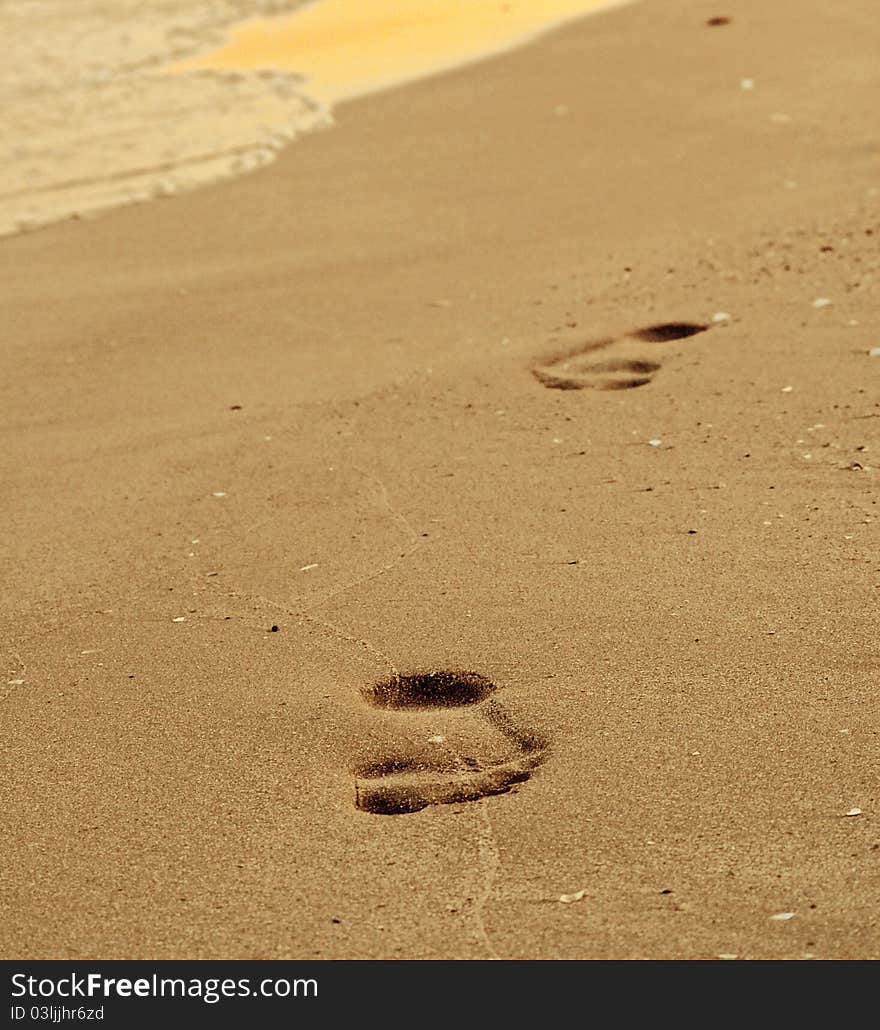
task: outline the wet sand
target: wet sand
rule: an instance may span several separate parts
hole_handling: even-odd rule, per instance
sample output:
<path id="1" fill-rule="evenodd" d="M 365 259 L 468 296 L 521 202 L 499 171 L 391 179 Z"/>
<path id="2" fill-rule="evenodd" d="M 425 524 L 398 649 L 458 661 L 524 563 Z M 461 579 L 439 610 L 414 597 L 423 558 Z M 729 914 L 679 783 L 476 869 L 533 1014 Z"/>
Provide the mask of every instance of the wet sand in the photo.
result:
<path id="1" fill-rule="evenodd" d="M 876 24 L 868 0 L 836 7 L 804 0 L 796 17 L 751 0 L 728 12 L 698 0 L 659 0 L 594 16 L 494 60 L 339 107 L 334 130 L 303 138 L 264 171 L 190 194 L 4 240 L 3 426 L 4 808 L 2 956 L 23 958 L 378 957 L 429 958 L 880 958 L 877 802 L 880 404 L 877 271 Z M 386 683 L 398 674 L 473 669 L 496 688 L 464 706 L 409 709 Z M 450 781 L 509 791 L 390 816 L 355 802 L 388 786 L 450 802 Z M 707 329 L 643 332 L 673 323 Z M 522 777 L 491 774 L 519 762 Z"/>
<path id="2" fill-rule="evenodd" d="M 268 68 L 302 74 L 310 94 L 325 105 L 351 99 L 450 69 L 523 44 L 561 24 L 633 0 L 446 0 L 321 0 L 285 16 L 257 17 L 232 26 L 222 44 L 171 65 L 171 75 L 189 71 L 257 71 Z"/>

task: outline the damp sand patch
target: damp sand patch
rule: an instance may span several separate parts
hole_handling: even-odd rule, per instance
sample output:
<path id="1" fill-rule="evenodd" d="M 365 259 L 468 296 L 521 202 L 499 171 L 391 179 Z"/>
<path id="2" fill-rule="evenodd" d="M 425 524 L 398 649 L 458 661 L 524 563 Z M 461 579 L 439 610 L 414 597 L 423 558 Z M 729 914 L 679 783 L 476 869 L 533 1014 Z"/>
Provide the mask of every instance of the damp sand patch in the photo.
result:
<path id="1" fill-rule="evenodd" d="M 626 4 L 633 0 L 319 0 L 290 15 L 271 19 L 256 17 L 233 27 L 221 47 L 176 64 L 176 70 L 272 68 L 297 71 L 305 76 L 310 93 L 324 103 L 336 103 L 449 70 L 522 45 L 569 20 Z"/>

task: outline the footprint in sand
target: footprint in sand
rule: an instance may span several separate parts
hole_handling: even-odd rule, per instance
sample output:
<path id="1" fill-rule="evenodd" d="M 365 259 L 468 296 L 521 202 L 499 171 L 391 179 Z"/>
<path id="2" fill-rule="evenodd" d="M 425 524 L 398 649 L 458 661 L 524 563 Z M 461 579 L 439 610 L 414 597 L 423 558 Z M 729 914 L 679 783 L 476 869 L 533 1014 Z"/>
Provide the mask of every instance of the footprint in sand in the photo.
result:
<path id="1" fill-rule="evenodd" d="M 515 784 L 526 781 L 545 758 L 546 744 L 537 734 L 522 729 L 494 697 L 495 686 L 484 677 L 474 672 L 441 671 L 394 677 L 363 690 L 364 700 L 391 722 L 394 744 L 354 767 L 356 807 L 366 812 L 387 815 L 412 813 L 433 805 L 463 802 L 509 791 Z"/>
<path id="2" fill-rule="evenodd" d="M 632 331 L 618 337 L 593 341 L 531 368 L 534 375 L 546 388 L 564 390 L 598 389 L 605 390 L 631 389 L 649 383 L 661 366 L 645 344 L 657 344 L 683 339 L 705 331 L 710 325 L 684 322 L 670 322 Z"/>

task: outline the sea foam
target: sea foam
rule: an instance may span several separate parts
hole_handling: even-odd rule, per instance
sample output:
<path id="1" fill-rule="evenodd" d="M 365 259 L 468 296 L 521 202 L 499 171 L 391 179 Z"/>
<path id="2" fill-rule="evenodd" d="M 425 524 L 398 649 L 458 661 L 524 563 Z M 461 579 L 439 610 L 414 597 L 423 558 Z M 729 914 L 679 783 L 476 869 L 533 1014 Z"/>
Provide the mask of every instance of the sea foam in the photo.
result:
<path id="1" fill-rule="evenodd" d="M 0 235 L 7 235 L 115 206 L 166 196 L 262 166 L 296 135 L 331 123 L 327 107 L 308 95 L 296 73 L 270 70 L 222 71 L 199 70 L 170 77 L 164 70 L 167 64 L 221 44 L 226 27 L 247 17 L 291 12 L 305 0 L 17 0 L 0 5 L 0 37 L 10 41 L 0 72 L 0 90 L 5 99 L 0 111 Z"/>

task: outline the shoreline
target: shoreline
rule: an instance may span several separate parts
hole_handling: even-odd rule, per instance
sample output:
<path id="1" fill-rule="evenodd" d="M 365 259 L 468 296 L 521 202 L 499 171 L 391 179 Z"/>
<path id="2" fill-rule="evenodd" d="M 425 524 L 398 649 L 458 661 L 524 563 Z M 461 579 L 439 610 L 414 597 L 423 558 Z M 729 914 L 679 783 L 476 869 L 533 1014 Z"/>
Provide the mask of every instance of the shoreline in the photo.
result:
<path id="1" fill-rule="evenodd" d="M 282 151 L 305 134 L 333 126 L 333 106 L 346 99 L 438 74 L 524 45 L 573 18 L 585 17 L 633 0 L 553 0 L 552 5 L 518 2 L 508 8 L 477 10 L 472 3 L 434 25 L 436 37 L 420 29 L 421 18 L 379 0 L 347 8 L 337 0 L 262 0 L 247 18 L 236 0 L 208 9 L 198 0 L 173 0 L 159 11 L 129 6 L 128 17 L 107 18 L 100 0 L 90 0 L 72 23 L 65 8 L 54 20 L 51 2 L 36 36 L 24 12 L 12 5 L 5 12 L 8 35 L 19 37 L 20 58 L 5 74 L 10 98 L 2 126 L 7 144 L 0 176 L 0 240 L 63 221 L 89 219 L 113 208 L 161 200 L 266 167 Z M 355 39 L 341 30 L 350 18 L 355 23 Z M 478 29 L 480 44 L 462 43 Z M 345 89 L 330 89 L 329 82 L 345 83 Z M 372 70 L 361 82 L 363 66 Z"/>
<path id="2" fill-rule="evenodd" d="M 27 5 L 11 0 L 0 14 L 0 30 L 17 44 L 2 74 L 6 101 L 0 122 L 3 140 L 0 165 L 0 239 L 70 219 L 84 219 L 113 208 L 165 197 L 265 165 L 279 148 L 301 133 L 327 125 L 329 113 L 302 91 L 298 76 L 286 72 L 270 79 L 260 75 L 201 73 L 170 83 L 161 71 L 168 63 L 221 44 L 227 27 L 255 9 L 267 14 L 296 8 L 300 0 L 260 0 L 255 4 L 225 0 L 209 5 L 200 0 L 169 0 L 145 8 L 131 0 L 118 0 L 109 11 L 106 0 L 83 0 L 74 12 L 61 0 L 46 0 L 38 23 Z"/>
<path id="3" fill-rule="evenodd" d="M 4 577 L 8 814 L 16 832 L 5 845 L 2 954 L 19 958 L 877 958 L 876 804 L 877 392 L 877 170 L 871 156 L 872 4 L 851 3 L 845 15 L 805 0 L 796 23 L 756 2 L 742 2 L 730 27 L 705 27 L 717 8 L 699 0 L 663 0 L 586 19 L 507 55 L 338 107 L 335 131 L 308 136 L 256 173 L 179 197 L 4 241 L 0 261 L 10 292 L 2 384 L 8 576 Z M 395 674 L 470 669 L 489 680 L 516 738 L 542 742 L 541 764 L 507 793 L 390 816 L 357 808 L 355 779 L 454 745 L 490 767 L 507 746 L 464 711 L 405 712 L 368 704 L 363 691 Z M 639 389 L 600 389 L 595 378 L 632 369 L 651 365 Z M 637 333 L 664 323 L 712 324 L 702 333 L 652 341 Z M 585 388 L 549 390 L 534 374 L 547 366 Z"/>
<path id="4" fill-rule="evenodd" d="M 302 74 L 312 95 L 329 106 L 419 81 L 508 53 L 572 22 L 611 11 L 636 0 L 523 0 L 498 6 L 493 0 L 406 0 L 321 0 L 280 18 L 255 17 L 231 27 L 222 45 L 176 64 L 171 72 L 194 70 L 252 71 L 266 68 Z"/>

